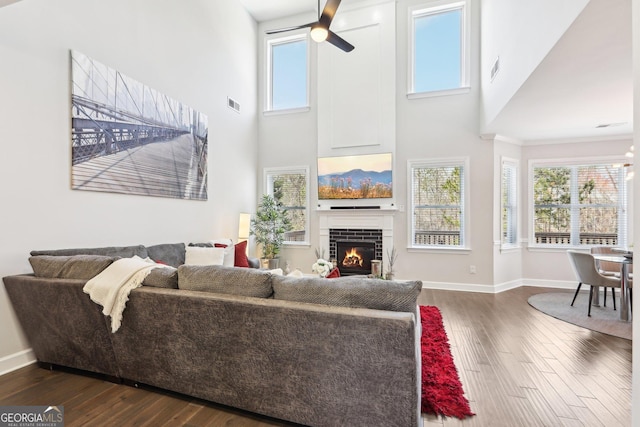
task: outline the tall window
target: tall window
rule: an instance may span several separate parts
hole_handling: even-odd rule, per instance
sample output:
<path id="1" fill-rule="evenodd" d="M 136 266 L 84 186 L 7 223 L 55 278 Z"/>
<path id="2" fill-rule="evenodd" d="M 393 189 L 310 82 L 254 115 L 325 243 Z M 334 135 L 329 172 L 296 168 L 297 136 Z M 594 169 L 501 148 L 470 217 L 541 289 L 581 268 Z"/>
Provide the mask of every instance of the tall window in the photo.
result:
<path id="1" fill-rule="evenodd" d="M 287 212 L 293 228 L 285 234 L 285 244 L 308 243 L 308 174 L 308 168 L 302 167 L 300 168 L 290 168 L 286 169 L 274 168 L 265 169 L 265 173 L 266 193 L 273 196 L 284 208 Z"/>
<path id="2" fill-rule="evenodd" d="M 419 8 L 411 10 L 410 55 L 410 66 L 411 74 L 409 94 L 450 91 L 468 87 L 468 71 L 469 61 L 467 35 L 468 27 L 466 1 L 446 2 L 435 7 Z"/>
<path id="3" fill-rule="evenodd" d="M 532 162 L 533 224 L 533 241 L 538 245 L 568 245 L 572 246 L 605 245 L 626 245 L 626 236 L 627 228 L 625 174 L 624 169 L 618 165 L 600 163 L 567 165 L 557 164 L 538 164 Z"/>
<path id="4" fill-rule="evenodd" d="M 267 110 L 283 110 L 300 108 L 308 106 L 308 45 L 306 33 L 282 38 L 272 39 L 267 42 L 268 50 L 268 79 Z"/>
<path id="5" fill-rule="evenodd" d="M 465 206 L 466 188 L 467 161 L 454 159 L 434 162 L 426 161 L 409 162 L 409 169 L 411 186 L 410 190 L 411 210 L 412 219 L 411 226 L 411 238 L 412 246 L 416 248 L 425 247 L 452 247 L 463 248 L 466 244 L 466 210 Z"/>
<path id="6" fill-rule="evenodd" d="M 502 164 L 501 201 L 501 243 L 503 247 L 514 246 L 518 244 L 518 230 L 517 211 L 518 165 L 516 161 L 503 159 Z"/>

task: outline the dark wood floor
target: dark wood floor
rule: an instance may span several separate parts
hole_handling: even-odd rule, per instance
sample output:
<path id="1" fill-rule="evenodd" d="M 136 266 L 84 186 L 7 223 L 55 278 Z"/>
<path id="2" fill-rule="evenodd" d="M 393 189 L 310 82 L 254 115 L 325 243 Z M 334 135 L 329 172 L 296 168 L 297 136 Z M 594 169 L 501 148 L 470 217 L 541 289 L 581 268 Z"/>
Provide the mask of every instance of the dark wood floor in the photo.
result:
<path id="1" fill-rule="evenodd" d="M 476 416 L 462 421 L 450 418 L 424 417 L 425 427 L 437 425 L 452 426 L 631 426 L 631 342 L 580 328 L 545 315 L 530 307 L 526 302 L 529 295 L 553 290 L 524 287 L 495 295 L 459 292 L 424 290 L 419 301 L 422 305 L 436 305 L 441 309 L 453 354 L 467 397 Z M 114 384 L 95 377 L 59 371 L 48 371 L 32 365 L 0 377 L 0 405 L 64 405 L 66 426 L 138 426 L 282 426 L 291 425 L 161 391 Z"/>

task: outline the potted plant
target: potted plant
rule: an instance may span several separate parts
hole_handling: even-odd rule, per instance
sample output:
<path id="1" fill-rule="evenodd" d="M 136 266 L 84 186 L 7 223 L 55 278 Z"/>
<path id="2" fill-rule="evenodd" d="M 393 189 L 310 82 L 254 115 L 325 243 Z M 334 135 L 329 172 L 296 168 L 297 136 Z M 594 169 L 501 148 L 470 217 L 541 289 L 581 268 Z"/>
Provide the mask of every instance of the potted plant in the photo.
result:
<path id="1" fill-rule="evenodd" d="M 287 213 L 280 202 L 270 195 L 263 195 L 255 216 L 251 221 L 251 227 L 250 234 L 254 236 L 257 243 L 261 245 L 262 249 L 263 267 L 266 263 L 270 269 L 278 268 L 278 260 L 277 256 L 284 241 L 284 234 L 291 229 L 291 223 Z"/>

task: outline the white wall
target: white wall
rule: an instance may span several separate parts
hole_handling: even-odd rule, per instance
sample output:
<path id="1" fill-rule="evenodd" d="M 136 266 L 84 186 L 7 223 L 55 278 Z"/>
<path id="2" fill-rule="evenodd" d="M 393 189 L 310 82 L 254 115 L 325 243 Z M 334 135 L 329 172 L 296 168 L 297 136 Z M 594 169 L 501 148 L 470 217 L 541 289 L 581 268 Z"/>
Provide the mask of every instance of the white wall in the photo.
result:
<path id="1" fill-rule="evenodd" d="M 0 9 L 0 142 L 3 153 L 0 160 L 0 179 L 2 191 L 2 217 L 0 224 L 0 270 L 1 276 L 31 272 L 27 256 L 32 249 L 185 242 L 221 236 L 237 238 L 238 212 L 254 210 L 257 178 L 257 124 L 256 111 L 257 25 L 238 2 L 198 0 L 112 0 L 108 2 L 96 0 L 24 0 Z M 77 50 L 209 116 L 209 200 L 205 202 L 70 190 L 70 49 Z M 21 332 L 3 287 L 0 289 L 0 373 L 25 361 L 24 351 L 29 347 Z M 241 114 L 226 107 L 227 95 L 241 103 Z"/>
<path id="2" fill-rule="evenodd" d="M 521 1 L 507 0 L 482 0 L 482 85 L 484 117 L 484 123 L 490 123 L 500 112 L 548 53 L 590 0 L 559 1 L 555 0 Z M 500 71 L 492 82 L 490 78 L 490 70 L 498 56 L 500 60 Z"/>

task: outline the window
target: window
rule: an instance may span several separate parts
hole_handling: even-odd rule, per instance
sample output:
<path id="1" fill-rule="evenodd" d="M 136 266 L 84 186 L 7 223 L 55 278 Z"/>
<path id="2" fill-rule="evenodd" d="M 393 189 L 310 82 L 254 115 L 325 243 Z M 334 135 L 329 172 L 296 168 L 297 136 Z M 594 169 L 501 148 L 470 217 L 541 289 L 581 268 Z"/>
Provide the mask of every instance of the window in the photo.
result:
<path id="1" fill-rule="evenodd" d="M 623 167 L 609 163 L 573 164 L 545 164 L 532 162 L 533 233 L 534 245 L 568 246 L 611 245 L 626 246 L 626 235 L 627 229 L 625 171 Z"/>
<path id="2" fill-rule="evenodd" d="M 417 161 L 409 163 L 410 182 L 411 220 L 411 245 L 415 248 L 443 247 L 458 248 L 465 248 L 467 241 L 466 234 L 467 230 L 466 205 L 467 189 L 466 176 L 468 172 L 468 161 L 464 159 L 434 161 Z"/>
<path id="3" fill-rule="evenodd" d="M 268 85 L 267 104 L 266 108 L 268 111 L 297 109 L 308 106 L 308 46 L 306 33 L 292 36 L 268 40 L 267 44 L 268 56 L 267 64 Z"/>
<path id="4" fill-rule="evenodd" d="M 273 196 L 287 211 L 292 224 L 292 229 L 285 234 L 285 244 L 298 244 L 303 243 L 308 244 L 308 213 L 307 209 L 308 205 L 308 167 L 302 167 L 300 168 L 290 168 L 286 169 L 274 168 L 266 169 L 265 173 L 266 193 Z"/>
<path id="5" fill-rule="evenodd" d="M 501 204 L 501 243 L 502 247 L 516 246 L 518 242 L 517 200 L 518 172 L 518 165 L 516 161 L 505 159 L 502 160 Z"/>
<path id="6" fill-rule="evenodd" d="M 410 11 L 410 81 L 409 94 L 424 93 L 454 93 L 469 86 L 468 68 L 469 64 L 468 39 L 468 26 L 466 1 L 446 2 L 434 7 L 423 8 L 416 8 Z"/>

